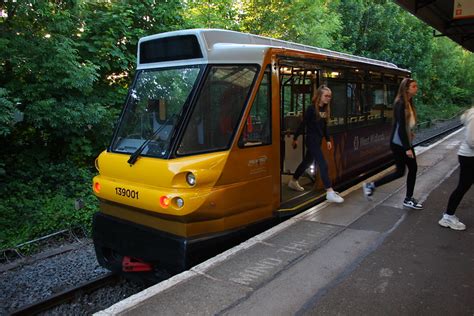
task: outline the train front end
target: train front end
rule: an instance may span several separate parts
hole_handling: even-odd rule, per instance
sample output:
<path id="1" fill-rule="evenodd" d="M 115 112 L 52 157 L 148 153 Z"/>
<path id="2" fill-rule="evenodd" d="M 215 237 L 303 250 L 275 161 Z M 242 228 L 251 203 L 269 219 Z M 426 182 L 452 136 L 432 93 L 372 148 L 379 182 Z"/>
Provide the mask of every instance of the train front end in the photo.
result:
<path id="1" fill-rule="evenodd" d="M 198 235 L 203 231 L 211 232 L 217 229 L 218 214 L 212 210 L 220 204 L 219 197 L 220 192 L 214 190 L 213 186 L 218 179 L 226 160 L 226 153 L 203 155 L 194 159 L 176 159 L 172 162 L 148 157 L 140 157 L 132 166 L 128 161 L 130 156 L 109 152 L 104 152 L 96 159 L 100 174 L 93 179 L 93 189 L 100 202 L 101 211 L 95 214 L 93 222 L 93 239 L 99 263 L 110 270 L 118 272 L 155 272 L 172 274 L 187 268 L 191 263 L 199 261 L 199 251 L 192 249 L 191 240 L 193 235 Z"/>
<path id="2" fill-rule="evenodd" d="M 256 199 L 257 191 L 248 191 L 248 179 L 243 179 L 239 171 L 228 166 L 234 140 L 239 130 L 244 113 L 259 71 L 259 64 L 209 64 L 206 56 L 208 52 L 198 35 L 175 32 L 170 35 L 157 35 L 140 40 L 137 72 L 109 147 L 95 160 L 99 175 L 93 179 L 93 190 L 100 202 L 100 210 L 93 218 L 93 240 L 99 263 L 111 271 L 122 272 L 140 272 L 163 275 L 171 275 L 184 270 L 226 247 L 226 240 L 236 234 L 242 238 L 239 228 L 272 215 L 269 199 Z M 269 181 L 267 177 L 252 175 L 256 186 L 261 181 Z M 248 200 L 239 200 L 243 196 L 248 196 Z"/>

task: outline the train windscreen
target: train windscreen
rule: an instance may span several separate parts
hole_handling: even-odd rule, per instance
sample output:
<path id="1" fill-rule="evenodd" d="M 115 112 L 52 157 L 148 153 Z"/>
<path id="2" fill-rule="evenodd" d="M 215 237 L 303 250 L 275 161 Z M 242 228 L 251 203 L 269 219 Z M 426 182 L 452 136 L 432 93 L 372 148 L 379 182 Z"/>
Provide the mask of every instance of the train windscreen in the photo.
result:
<path id="1" fill-rule="evenodd" d="M 113 152 L 133 154 L 140 148 L 140 155 L 162 158 L 168 155 L 172 136 L 180 116 L 200 73 L 202 66 L 185 66 L 187 67 L 146 70 L 138 72 L 134 85 L 131 89 L 120 121 L 111 146 Z"/>
<path id="2" fill-rule="evenodd" d="M 199 92 L 197 101 L 194 105 L 193 111 L 177 150 L 177 155 L 187 155 L 228 149 L 241 119 L 242 113 L 258 70 L 258 66 L 252 65 L 218 65 L 210 67 L 202 87 Z"/>

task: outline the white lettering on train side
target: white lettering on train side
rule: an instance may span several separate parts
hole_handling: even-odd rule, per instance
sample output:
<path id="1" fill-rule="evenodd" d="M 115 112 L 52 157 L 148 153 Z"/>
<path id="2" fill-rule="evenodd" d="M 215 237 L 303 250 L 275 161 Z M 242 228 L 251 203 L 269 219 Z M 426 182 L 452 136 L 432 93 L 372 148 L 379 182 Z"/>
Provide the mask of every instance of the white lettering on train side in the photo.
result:
<path id="1" fill-rule="evenodd" d="M 259 157 L 255 159 L 252 159 L 248 161 L 248 166 L 251 167 L 256 166 L 260 166 L 265 165 L 268 159 L 266 155 Z"/>
<path id="2" fill-rule="evenodd" d="M 380 134 L 376 133 L 370 135 L 366 137 L 360 136 L 355 136 L 353 140 L 353 147 L 355 151 L 356 151 L 363 148 L 364 147 L 371 146 L 371 144 L 376 143 L 382 142 L 382 143 L 386 141 L 386 138 L 384 134 Z"/>

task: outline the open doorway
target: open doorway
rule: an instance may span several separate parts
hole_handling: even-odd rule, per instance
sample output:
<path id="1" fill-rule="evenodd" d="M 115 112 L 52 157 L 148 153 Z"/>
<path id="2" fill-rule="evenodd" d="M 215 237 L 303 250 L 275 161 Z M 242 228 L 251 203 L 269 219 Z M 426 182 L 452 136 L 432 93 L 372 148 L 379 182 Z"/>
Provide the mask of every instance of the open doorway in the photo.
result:
<path id="1" fill-rule="evenodd" d="M 280 163 L 281 181 L 281 203 L 293 200 L 298 200 L 302 197 L 313 191 L 315 184 L 315 177 L 317 170 L 315 170 L 314 165 L 307 169 L 304 174 L 300 177 L 299 182 L 306 190 L 302 192 L 291 190 L 287 185 L 299 164 L 303 159 L 306 150 L 304 140 L 304 135 L 298 136 L 298 142 L 299 146 L 296 149 L 292 147 L 293 136 L 303 119 L 303 115 L 307 107 L 311 106 L 311 100 L 314 92 L 319 83 L 320 71 L 316 65 L 310 64 L 295 63 L 294 61 L 281 61 L 280 66 L 280 116 L 281 124 L 280 145 L 281 165 Z"/>

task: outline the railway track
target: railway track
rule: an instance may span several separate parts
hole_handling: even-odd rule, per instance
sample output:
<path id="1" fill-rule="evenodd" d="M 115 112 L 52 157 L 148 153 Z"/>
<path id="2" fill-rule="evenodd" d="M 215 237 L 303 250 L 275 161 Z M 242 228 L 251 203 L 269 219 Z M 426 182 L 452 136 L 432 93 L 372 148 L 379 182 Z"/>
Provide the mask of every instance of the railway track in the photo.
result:
<path id="1" fill-rule="evenodd" d="M 32 304 L 27 305 L 12 312 L 11 315 L 33 315 L 48 311 L 59 305 L 71 302 L 82 295 L 88 294 L 106 286 L 118 283 L 121 278 L 117 274 L 111 273 L 107 273 L 92 280 L 84 283 L 77 286 L 53 295 L 45 299 Z M 462 124 L 453 124 L 415 143 L 414 146 L 427 146 L 435 142 L 444 136 L 462 127 Z"/>
<path id="2" fill-rule="evenodd" d="M 112 273 L 107 273 L 109 274 L 102 275 L 92 280 L 79 285 L 75 287 L 56 294 L 45 299 L 23 307 L 12 312 L 11 315 L 35 315 L 49 310 L 60 305 L 71 301 L 81 295 L 87 294 L 106 286 L 116 284 L 120 279 L 119 275 Z"/>
<path id="3" fill-rule="evenodd" d="M 421 146 L 427 146 L 435 142 L 444 136 L 456 130 L 461 128 L 463 126 L 460 122 L 457 123 L 449 126 L 442 130 L 419 141 L 414 143 L 414 147 Z"/>

